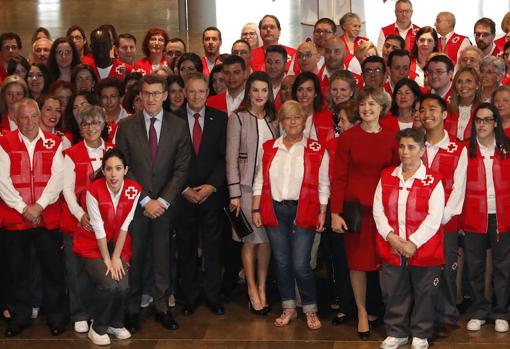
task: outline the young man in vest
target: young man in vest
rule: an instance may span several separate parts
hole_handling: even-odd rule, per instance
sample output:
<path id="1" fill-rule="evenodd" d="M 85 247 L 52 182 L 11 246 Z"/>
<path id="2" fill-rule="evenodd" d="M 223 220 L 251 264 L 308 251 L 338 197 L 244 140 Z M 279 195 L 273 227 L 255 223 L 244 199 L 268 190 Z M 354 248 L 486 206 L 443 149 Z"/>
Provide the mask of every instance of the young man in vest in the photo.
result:
<path id="1" fill-rule="evenodd" d="M 458 248 L 459 244 L 458 239 L 458 216 L 462 211 L 465 193 L 467 164 L 467 149 L 444 130 L 444 121 L 447 116 L 446 103 L 440 96 L 433 94 L 428 94 L 423 97 L 420 108 L 420 117 L 426 133 L 426 148 L 423 157 L 423 161 L 428 168 L 441 174 L 445 193 L 445 208 L 441 224 L 444 226 L 444 253 L 445 263 L 440 280 L 440 291 L 436 300 L 436 315 L 437 335 L 445 337 L 452 328 L 457 326 L 459 315 L 456 305 L 456 283 Z"/>
<path id="2" fill-rule="evenodd" d="M 208 77 L 215 64 L 216 59 L 220 54 L 220 50 L 222 42 L 222 38 L 221 33 L 219 29 L 215 27 L 208 27 L 203 31 L 202 38 L 202 42 L 204 50 L 205 55 L 202 57 L 203 71 L 204 76 Z"/>
<path id="3" fill-rule="evenodd" d="M 467 37 L 454 32 L 456 21 L 454 14 L 450 12 L 440 12 L 437 16 L 434 25 L 440 38 L 439 37 L 438 46 L 439 51 L 447 54 L 454 64 L 456 64 L 458 57 L 463 49 L 472 44 Z"/>
<path id="4" fill-rule="evenodd" d="M 409 78 L 410 61 L 409 51 L 403 50 L 398 49 L 393 51 L 389 54 L 387 62 L 388 73 L 388 79 L 384 84 L 384 88 L 387 93 L 392 97 L 394 87 L 398 81 L 404 78 Z"/>
<path id="5" fill-rule="evenodd" d="M 380 275 L 382 293 L 386 308 L 384 319 L 388 336 L 381 345 L 381 349 L 395 349 L 408 343 L 409 336 L 413 336 L 412 349 L 428 349 L 428 339 L 434 335 L 434 300 L 438 291 L 439 277 L 444 260 L 442 245 L 443 234 L 441 223 L 444 210 L 445 196 L 440 174 L 426 167 L 421 160 L 425 150 L 425 136 L 421 131 L 409 128 L 401 131 L 397 136 L 399 143 L 400 166 L 387 168 L 383 171 L 374 196 L 373 214 L 378 232 L 376 236 L 376 251 L 382 262 L 382 269 Z"/>
<path id="6" fill-rule="evenodd" d="M 39 127 L 40 113 L 36 100 L 24 99 L 15 104 L 15 120 L 19 129 L 0 137 L 0 165 L 3 169 L 0 173 L 0 215 L 3 220 L 4 238 L 10 285 L 9 306 L 12 316 L 5 332 L 6 337 L 14 337 L 31 324 L 32 303 L 31 282 L 32 251 L 34 247 L 42 270 L 44 293 L 44 302 L 51 334 L 57 336 L 64 331 L 66 320 L 64 266 L 62 244 L 62 237 L 59 231 L 61 205 L 59 199 L 63 184 L 63 160 L 61 138 L 43 131 Z"/>
<path id="7" fill-rule="evenodd" d="M 415 41 L 417 32 L 420 28 L 411 22 L 413 11 L 411 0 L 397 0 L 395 4 L 395 10 L 396 22 L 380 29 L 377 47 L 379 52 L 382 52 L 383 45 L 386 37 L 391 34 L 399 34 L 405 41 L 405 49 L 411 52 Z"/>

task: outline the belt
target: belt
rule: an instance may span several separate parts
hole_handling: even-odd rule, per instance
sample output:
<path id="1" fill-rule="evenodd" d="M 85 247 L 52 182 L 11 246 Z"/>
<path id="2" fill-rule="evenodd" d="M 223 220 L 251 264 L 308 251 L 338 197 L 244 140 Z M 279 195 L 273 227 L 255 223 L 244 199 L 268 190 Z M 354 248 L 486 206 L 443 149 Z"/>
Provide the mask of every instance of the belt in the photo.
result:
<path id="1" fill-rule="evenodd" d="M 279 202 L 281 204 L 287 206 L 297 206 L 298 204 L 298 200 L 281 200 L 283 201 Z"/>

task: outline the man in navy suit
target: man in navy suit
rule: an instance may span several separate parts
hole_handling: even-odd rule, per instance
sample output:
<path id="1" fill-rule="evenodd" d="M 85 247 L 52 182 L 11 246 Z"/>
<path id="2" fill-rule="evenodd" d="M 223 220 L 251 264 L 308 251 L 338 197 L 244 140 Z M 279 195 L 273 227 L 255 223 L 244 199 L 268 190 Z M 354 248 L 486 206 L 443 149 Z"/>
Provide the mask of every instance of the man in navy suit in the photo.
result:
<path id="1" fill-rule="evenodd" d="M 201 292 L 199 279 L 198 246 L 199 236 L 201 236 L 205 273 L 203 283 L 203 294 L 206 302 L 212 312 L 218 315 L 224 315 L 224 309 L 220 301 L 221 282 L 221 247 L 223 223 L 222 210 L 226 200 L 225 191 L 225 158 L 227 115 L 225 112 L 205 106 L 208 94 L 208 86 L 206 78 L 199 72 L 188 77 L 185 89 L 185 93 L 187 100 L 186 106 L 177 112 L 178 116 L 186 120 L 193 148 L 190 166 L 185 187 L 178 202 L 178 217 L 176 222 L 179 276 L 180 284 L 184 299 L 183 313 L 188 316 L 193 312 L 198 304 Z"/>

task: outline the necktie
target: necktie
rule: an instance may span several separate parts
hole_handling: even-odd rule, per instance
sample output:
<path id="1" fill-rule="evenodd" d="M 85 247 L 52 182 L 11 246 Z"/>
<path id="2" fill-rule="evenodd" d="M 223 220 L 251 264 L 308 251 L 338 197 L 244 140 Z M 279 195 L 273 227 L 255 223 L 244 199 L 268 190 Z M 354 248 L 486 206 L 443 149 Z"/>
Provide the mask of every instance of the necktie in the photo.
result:
<path id="1" fill-rule="evenodd" d="M 446 41 L 447 43 L 446 37 L 442 36 L 444 37 L 441 37 L 441 42 L 442 46 L 441 48 L 441 52 L 445 52 L 446 50 Z"/>
<path id="2" fill-rule="evenodd" d="M 199 120 L 200 114 L 198 113 L 193 114 L 195 120 L 192 132 L 192 140 L 195 153 L 195 154 L 199 155 L 198 154 L 200 147 L 202 135 L 202 130 L 200 126 Z"/>
<path id="3" fill-rule="evenodd" d="M 156 158 L 157 150 L 158 143 L 156 130 L 154 126 L 156 119 L 157 118 L 154 117 L 150 118 L 149 137 L 149 145 L 151 156 L 152 163 L 154 163 Z"/>

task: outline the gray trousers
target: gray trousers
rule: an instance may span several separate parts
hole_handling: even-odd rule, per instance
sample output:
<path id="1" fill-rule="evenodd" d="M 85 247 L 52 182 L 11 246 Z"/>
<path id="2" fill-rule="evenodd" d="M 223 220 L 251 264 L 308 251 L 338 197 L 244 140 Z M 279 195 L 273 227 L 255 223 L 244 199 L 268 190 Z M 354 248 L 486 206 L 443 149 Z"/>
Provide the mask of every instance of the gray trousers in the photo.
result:
<path id="1" fill-rule="evenodd" d="M 459 312 L 457 308 L 457 286 L 456 282 L 459 251 L 459 234 L 455 232 L 444 232 L 444 254 L 445 264 L 441 273 L 438 296 L 435 303 L 435 307 L 436 313 L 435 318 L 436 322 L 453 325 L 457 324 L 459 317 Z"/>
<path id="2" fill-rule="evenodd" d="M 106 266 L 101 258 L 82 258 L 85 269 L 89 275 L 96 288 L 95 293 L 95 302 L 93 312 L 94 321 L 92 326 L 95 332 L 101 335 L 105 334 L 108 327 L 120 328 L 124 327 L 124 315 L 129 286 L 129 278 L 127 273 L 120 281 L 113 280 L 110 274 L 106 275 Z M 124 270 L 127 272 L 129 268 L 127 264 L 123 262 Z"/>
<path id="3" fill-rule="evenodd" d="M 384 264 L 380 273 L 380 281 L 385 309 L 384 319 L 387 335 L 400 338 L 410 336 L 424 339 L 432 337 L 434 329 L 434 303 L 439 287 L 439 278 L 442 267 L 424 267 L 406 266 L 406 258 L 402 258 L 402 262 L 400 266 L 396 266 Z"/>
<path id="4" fill-rule="evenodd" d="M 490 317 L 494 319 L 510 320 L 510 311 L 509 307 L 510 295 L 510 233 L 507 232 L 498 234 L 497 229 L 496 214 L 491 214 L 488 218 L 488 229 L 486 234 L 473 233 L 467 232 L 465 236 L 465 262 L 468 266 L 469 277 L 469 281 L 472 292 L 473 303 L 469 310 L 470 318 L 483 320 Z M 490 300 L 485 297 L 485 284 L 486 254 L 488 248 L 492 248 L 493 274 L 492 285 L 493 283 L 493 299 Z"/>

